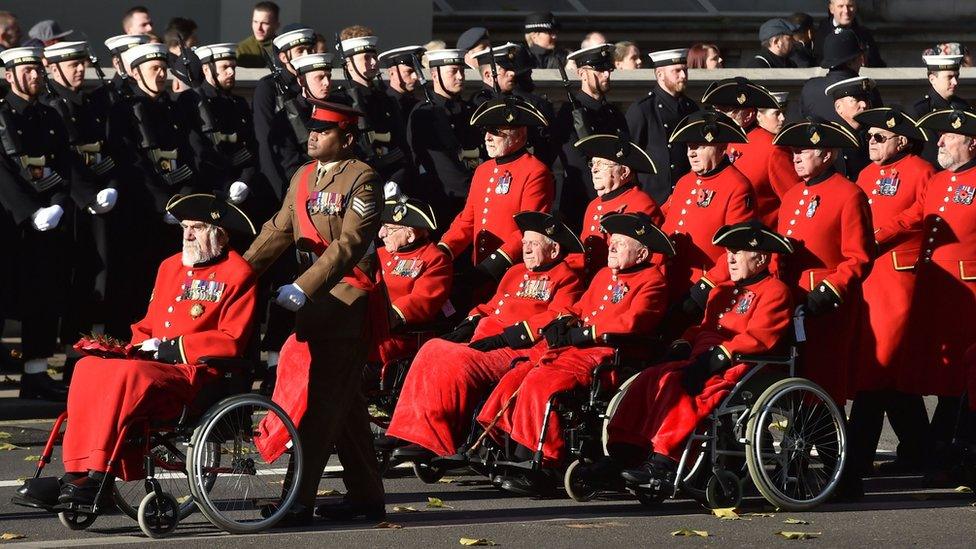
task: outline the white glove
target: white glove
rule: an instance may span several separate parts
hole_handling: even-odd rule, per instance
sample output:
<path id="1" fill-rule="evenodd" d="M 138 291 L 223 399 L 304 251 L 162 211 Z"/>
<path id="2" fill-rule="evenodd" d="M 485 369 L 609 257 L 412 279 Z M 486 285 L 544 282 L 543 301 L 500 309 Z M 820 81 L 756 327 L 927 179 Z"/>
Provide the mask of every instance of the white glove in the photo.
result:
<path id="1" fill-rule="evenodd" d="M 140 350 L 144 352 L 154 352 L 158 351 L 161 340 L 158 338 L 151 338 L 144 341 L 140 346 Z"/>
<path id="2" fill-rule="evenodd" d="M 167 211 L 164 215 L 164 222 L 168 224 L 175 225 L 179 225 L 180 221 Z"/>
<path id="3" fill-rule="evenodd" d="M 64 212 L 63 208 L 57 204 L 52 206 L 40 208 L 32 216 L 32 223 L 36 230 L 41 231 L 46 231 L 57 227 Z"/>
<path id="4" fill-rule="evenodd" d="M 117 201 L 118 194 L 115 188 L 107 188 L 97 192 L 94 203 L 88 207 L 88 211 L 93 214 L 103 214 L 108 212 L 113 209 Z"/>
<path id="5" fill-rule="evenodd" d="M 397 183 L 393 181 L 388 181 L 384 186 L 384 199 L 390 199 L 399 195 L 400 191 L 399 187 Z"/>
<path id="6" fill-rule="evenodd" d="M 229 189 L 229 201 L 234 204 L 239 204 L 247 198 L 249 194 L 249 189 L 248 185 L 241 181 L 237 181 L 232 183 Z"/>
<path id="7" fill-rule="evenodd" d="M 300 309 L 307 302 L 307 297 L 303 290 L 298 285 L 293 283 L 293 284 L 284 285 L 279 288 L 275 299 L 277 304 L 290 311 L 294 312 Z"/>

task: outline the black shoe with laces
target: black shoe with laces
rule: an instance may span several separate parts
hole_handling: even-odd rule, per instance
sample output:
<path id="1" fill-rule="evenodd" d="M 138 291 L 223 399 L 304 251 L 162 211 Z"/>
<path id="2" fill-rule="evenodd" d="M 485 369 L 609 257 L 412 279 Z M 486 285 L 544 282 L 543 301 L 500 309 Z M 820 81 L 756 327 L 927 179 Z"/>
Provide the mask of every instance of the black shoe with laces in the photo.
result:
<path id="1" fill-rule="evenodd" d="M 67 398 L 68 390 L 67 386 L 60 382 L 55 380 L 46 372 L 41 372 L 32 374 L 23 374 L 20 381 L 20 390 L 19 397 L 23 399 L 29 399 L 46 400 L 60 402 L 66 402 Z"/>

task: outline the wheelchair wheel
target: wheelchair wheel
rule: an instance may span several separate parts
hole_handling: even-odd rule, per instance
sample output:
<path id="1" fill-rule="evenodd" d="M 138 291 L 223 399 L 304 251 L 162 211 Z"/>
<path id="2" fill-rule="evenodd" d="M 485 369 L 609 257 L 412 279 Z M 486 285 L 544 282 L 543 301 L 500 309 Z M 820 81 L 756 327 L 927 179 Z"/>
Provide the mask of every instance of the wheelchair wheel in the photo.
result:
<path id="1" fill-rule="evenodd" d="M 434 466 L 428 463 L 418 462 L 413 462 L 413 470 L 416 477 L 423 482 L 427 484 L 433 484 L 438 482 L 445 475 L 446 470 L 440 467 Z"/>
<path id="2" fill-rule="evenodd" d="M 172 494 L 180 506 L 180 520 L 187 518 L 197 509 L 191 493 L 186 467 L 185 444 L 174 442 L 169 444 L 160 444 L 153 448 L 152 453 L 156 468 L 155 477 L 164 492 Z M 116 506 L 121 512 L 134 520 L 138 520 L 138 507 L 146 495 L 145 480 L 124 481 L 116 477 L 113 488 Z"/>
<path id="3" fill-rule="evenodd" d="M 638 373 L 625 380 L 611 399 L 604 414 L 604 419 L 602 423 L 602 442 L 604 455 L 610 455 L 607 449 L 608 435 L 608 425 L 628 389 L 633 382 L 640 374 Z"/>
<path id="4" fill-rule="evenodd" d="M 828 394 L 816 384 L 802 378 L 788 378 L 776 382 L 762 393 L 753 406 L 746 433 L 748 442 L 746 454 L 748 469 L 753 482 L 764 497 L 775 506 L 788 511 L 808 510 L 824 502 L 830 497 L 837 485 L 846 460 L 846 434 L 843 414 Z"/>
<path id="5" fill-rule="evenodd" d="M 77 531 L 87 529 L 96 519 L 98 515 L 71 511 L 63 511 L 58 513 L 58 518 L 62 525 L 71 530 Z"/>
<path id="6" fill-rule="evenodd" d="M 711 509 L 733 508 L 737 507 L 741 504 L 743 497 L 743 489 L 741 481 L 738 476 L 730 471 L 722 470 L 717 473 L 712 475 L 707 484 L 705 492 L 707 504 Z"/>
<path id="7" fill-rule="evenodd" d="M 569 497 L 578 502 L 586 502 L 592 500 L 598 492 L 596 488 L 588 484 L 582 475 L 580 469 L 583 465 L 582 460 L 575 460 L 567 468 L 564 475 L 564 487 Z"/>
<path id="8" fill-rule="evenodd" d="M 244 394 L 225 399 L 210 409 L 191 437 L 188 465 L 191 490 L 199 509 L 216 526 L 230 533 L 238 534 L 259 532 L 276 524 L 288 511 L 297 497 L 297 490 L 293 489 L 301 480 L 302 452 L 296 428 L 285 412 L 276 404 L 264 397 L 254 394 Z M 284 426 L 290 438 L 290 448 L 273 462 L 266 462 L 255 446 L 255 436 L 262 419 L 276 417 Z"/>
<path id="9" fill-rule="evenodd" d="M 165 537 L 174 531 L 180 520 L 181 505 L 173 495 L 164 492 L 158 495 L 154 491 L 145 495 L 138 508 L 138 523 L 140 528 L 148 537 L 156 539 Z"/>

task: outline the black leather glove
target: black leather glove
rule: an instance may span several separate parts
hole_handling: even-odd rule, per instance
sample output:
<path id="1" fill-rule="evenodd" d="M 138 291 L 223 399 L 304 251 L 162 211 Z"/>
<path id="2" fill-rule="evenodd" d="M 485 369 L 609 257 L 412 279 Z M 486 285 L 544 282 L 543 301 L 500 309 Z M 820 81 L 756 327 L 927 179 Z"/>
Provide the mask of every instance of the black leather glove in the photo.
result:
<path id="1" fill-rule="evenodd" d="M 542 333 L 546 340 L 549 347 L 553 347 L 564 346 L 568 344 L 567 337 L 570 323 L 576 321 L 575 317 L 569 316 L 565 316 L 554 320 L 548 324 L 542 329 Z"/>
<path id="2" fill-rule="evenodd" d="M 535 342 L 533 336 L 530 332 L 531 329 L 526 322 L 521 322 L 505 328 L 500 336 L 504 339 L 505 345 L 513 349 L 522 349 L 531 347 Z"/>
<path id="3" fill-rule="evenodd" d="M 669 361 L 684 360 L 690 358 L 692 349 L 691 344 L 687 341 L 679 340 L 674 342 L 666 354 L 665 359 Z"/>
<path id="4" fill-rule="evenodd" d="M 483 352 L 486 352 L 508 346 L 503 335 L 499 334 L 500 335 L 491 336 L 472 341 L 468 346 L 473 349 Z"/>
<path id="5" fill-rule="evenodd" d="M 443 335 L 439 338 L 452 342 L 459 343 L 469 341 L 474 333 L 479 317 L 473 317 L 464 320 L 453 331 Z"/>
<path id="6" fill-rule="evenodd" d="M 823 315 L 840 306 L 840 299 L 828 285 L 821 283 L 812 291 L 807 294 L 805 309 L 808 315 L 812 317 Z"/>
<path id="7" fill-rule="evenodd" d="M 697 356 L 692 363 L 683 370 L 682 385 L 688 395 L 693 396 L 699 395 L 703 390 L 706 381 L 712 376 L 717 374 L 732 364 L 725 353 L 720 348 L 716 347 L 709 352 L 703 353 Z"/>

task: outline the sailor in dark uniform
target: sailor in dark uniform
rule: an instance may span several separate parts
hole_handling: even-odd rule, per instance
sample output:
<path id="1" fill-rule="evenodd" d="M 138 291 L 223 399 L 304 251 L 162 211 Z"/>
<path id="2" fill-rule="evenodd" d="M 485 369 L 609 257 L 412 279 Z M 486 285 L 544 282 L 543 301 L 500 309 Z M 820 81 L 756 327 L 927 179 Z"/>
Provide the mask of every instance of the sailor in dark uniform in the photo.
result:
<path id="1" fill-rule="evenodd" d="M 911 105 L 911 114 L 917 119 L 933 111 L 949 109 L 963 109 L 969 107 L 969 102 L 955 94 L 960 80 L 960 68 L 964 55 L 924 55 L 923 59 L 927 67 L 930 86 L 922 98 Z M 938 142 L 934 139 L 925 142 L 921 155 L 938 169 L 942 169 L 938 162 Z"/>
<path id="2" fill-rule="evenodd" d="M 386 94 L 397 102 L 399 106 L 404 126 L 411 111 L 421 100 L 418 94 L 419 90 L 419 79 L 415 70 L 414 60 L 419 58 L 427 51 L 421 46 L 405 46 L 380 53 L 377 58 L 382 69 L 386 69 L 389 80 Z"/>
<path id="3" fill-rule="evenodd" d="M 138 34 L 132 35 L 124 34 L 111 37 L 104 41 L 104 44 L 111 54 L 112 65 L 116 72 L 111 80 L 113 95 L 117 98 L 129 97 L 132 93 L 132 82 L 128 75 L 128 71 L 125 69 L 120 57 L 122 52 L 132 47 L 150 42 L 150 37 L 145 34 Z"/>

